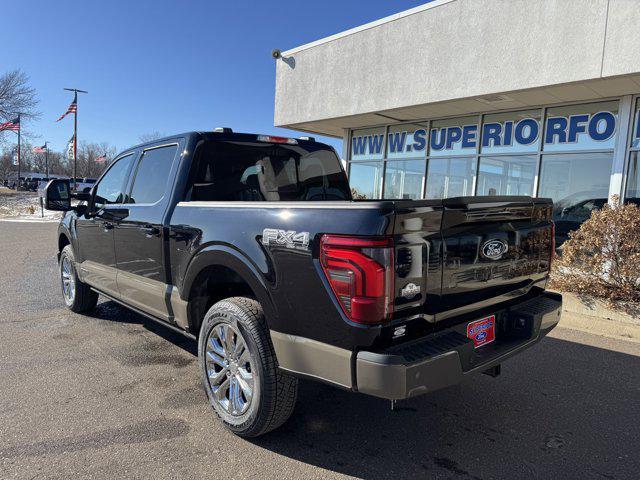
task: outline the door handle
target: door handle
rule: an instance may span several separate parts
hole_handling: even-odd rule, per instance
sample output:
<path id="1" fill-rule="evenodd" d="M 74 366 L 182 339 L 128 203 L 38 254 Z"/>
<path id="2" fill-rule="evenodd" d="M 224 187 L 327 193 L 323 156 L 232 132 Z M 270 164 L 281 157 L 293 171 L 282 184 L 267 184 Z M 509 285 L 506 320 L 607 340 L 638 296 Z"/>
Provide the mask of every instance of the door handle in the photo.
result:
<path id="1" fill-rule="evenodd" d="M 151 225 L 145 225 L 141 227 L 140 226 L 140 230 L 145 233 L 146 238 L 150 238 L 154 236 L 159 236 L 160 232 L 160 229 Z"/>
<path id="2" fill-rule="evenodd" d="M 102 222 L 102 227 L 105 232 L 106 232 L 113 229 L 114 227 L 113 223 L 104 221 L 106 222 Z"/>

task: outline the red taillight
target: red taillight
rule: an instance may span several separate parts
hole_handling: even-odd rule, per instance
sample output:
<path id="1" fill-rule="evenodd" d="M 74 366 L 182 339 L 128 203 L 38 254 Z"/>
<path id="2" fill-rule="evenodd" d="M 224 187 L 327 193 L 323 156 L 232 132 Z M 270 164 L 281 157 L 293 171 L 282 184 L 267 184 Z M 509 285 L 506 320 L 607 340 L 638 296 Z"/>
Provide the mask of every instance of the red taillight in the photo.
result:
<path id="1" fill-rule="evenodd" d="M 382 322 L 390 318 L 393 305 L 393 241 L 389 238 L 376 238 L 350 237 L 334 235 L 323 235 L 321 239 L 320 254 L 320 263 L 334 294 L 347 317 L 354 322 L 366 324 L 374 324 Z"/>

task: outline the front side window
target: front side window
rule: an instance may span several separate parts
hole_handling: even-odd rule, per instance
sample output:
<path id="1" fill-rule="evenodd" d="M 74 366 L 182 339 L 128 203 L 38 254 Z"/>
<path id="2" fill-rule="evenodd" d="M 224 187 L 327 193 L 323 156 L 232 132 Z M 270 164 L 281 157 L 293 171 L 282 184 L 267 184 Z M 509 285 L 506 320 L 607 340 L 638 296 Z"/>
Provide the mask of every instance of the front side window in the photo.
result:
<path id="1" fill-rule="evenodd" d="M 95 194 L 93 203 L 95 208 L 99 209 L 108 204 L 123 203 L 124 199 L 124 189 L 130 167 L 134 158 L 134 154 L 129 154 L 116 160 L 102 178 L 95 188 Z"/>
<path id="2" fill-rule="evenodd" d="M 130 197 L 129 196 L 128 203 L 146 204 L 152 204 L 158 202 L 164 195 L 168 181 L 171 168 L 178 147 L 177 144 L 163 147 L 150 149 L 143 152 L 142 157 L 138 165 Z"/>

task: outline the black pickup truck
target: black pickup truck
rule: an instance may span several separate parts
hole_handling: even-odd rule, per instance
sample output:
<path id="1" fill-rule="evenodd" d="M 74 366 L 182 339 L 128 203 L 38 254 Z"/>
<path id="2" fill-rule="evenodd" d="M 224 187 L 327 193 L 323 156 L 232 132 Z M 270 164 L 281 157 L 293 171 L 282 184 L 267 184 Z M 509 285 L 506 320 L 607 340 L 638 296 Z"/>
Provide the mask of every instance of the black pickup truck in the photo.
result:
<path id="1" fill-rule="evenodd" d="M 59 269 L 64 301 L 74 313 L 95 308 L 99 294 L 198 340 L 199 366 L 204 387 L 216 414 L 231 431 L 242 436 L 258 436 L 282 425 L 293 412 L 299 377 L 395 401 L 449 386 L 479 371 L 497 376 L 501 362 L 539 341 L 559 322 L 562 296 L 545 291 L 554 250 L 554 231 L 551 200 L 526 197 L 463 197 L 440 200 L 353 200 L 346 174 L 333 148 L 306 137 L 299 139 L 236 133 L 227 128 L 209 132 L 191 132 L 136 146 L 120 154 L 88 193 L 70 193 L 68 180 L 52 180 L 46 188 L 46 208 L 66 211 L 58 230 Z M 83 200 L 72 208 L 71 197 Z"/>

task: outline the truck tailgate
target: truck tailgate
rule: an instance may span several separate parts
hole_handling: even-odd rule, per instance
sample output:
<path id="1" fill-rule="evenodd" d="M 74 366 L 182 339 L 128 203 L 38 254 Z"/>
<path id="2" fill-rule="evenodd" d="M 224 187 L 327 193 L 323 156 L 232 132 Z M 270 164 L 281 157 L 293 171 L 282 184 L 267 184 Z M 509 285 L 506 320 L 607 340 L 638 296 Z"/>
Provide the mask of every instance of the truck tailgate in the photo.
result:
<path id="1" fill-rule="evenodd" d="M 396 249 L 396 314 L 426 313 L 433 322 L 473 310 L 477 310 L 527 294 L 535 283 L 543 287 L 548 275 L 552 245 L 551 201 L 547 199 L 533 199 L 529 197 L 460 197 L 436 201 L 397 202 L 394 234 Z"/>

